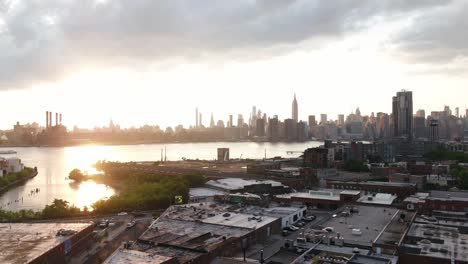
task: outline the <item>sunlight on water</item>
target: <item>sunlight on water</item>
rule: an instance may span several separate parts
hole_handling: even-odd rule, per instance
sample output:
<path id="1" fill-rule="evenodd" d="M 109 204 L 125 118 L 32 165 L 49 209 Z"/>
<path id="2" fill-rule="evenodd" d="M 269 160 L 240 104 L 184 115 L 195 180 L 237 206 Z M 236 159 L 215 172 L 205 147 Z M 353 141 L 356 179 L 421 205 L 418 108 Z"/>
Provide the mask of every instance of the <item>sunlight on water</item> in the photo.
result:
<path id="1" fill-rule="evenodd" d="M 93 165 L 98 161 L 107 158 L 105 157 L 113 156 L 112 153 L 113 152 L 111 147 L 95 146 L 85 146 L 83 147 L 70 147 L 64 149 L 64 156 L 67 167 L 79 169 L 86 174 L 95 174 L 100 173 L 95 169 Z"/>
<path id="2" fill-rule="evenodd" d="M 75 194 L 75 206 L 83 209 L 85 206 L 91 209 L 91 205 L 95 202 L 99 200 L 107 198 L 111 196 L 115 193 L 113 189 L 109 188 L 103 184 L 97 184 L 91 181 L 81 182 Z"/>
<path id="3" fill-rule="evenodd" d="M 28 181 L 23 185 L 13 188 L 0 196 L 0 205 L 3 209 L 16 211 L 23 209 L 42 210 L 46 204 L 51 204 L 54 199 L 62 199 L 67 201 L 71 204 L 81 208 L 85 206 L 89 208 L 96 201 L 113 195 L 116 191 L 108 186 L 90 181 L 78 183 L 68 179 L 69 172 L 76 168 L 91 174 L 97 173 L 93 165 L 100 160 L 129 162 L 127 161 L 155 161 L 161 159 L 161 150 L 167 149 L 167 160 L 179 160 L 183 157 L 190 159 L 198 159 L 215 160 L 218 147 L 229 147 L 233 158 L 263 158 L 266 150 L 267 157 L 282 156 L 290 157 L 286 151 L 299 151 L 309 147 L 319 146 L 320 142 L 288 143 L 262 143 L 242 142 L 238 143 L 226 142 L 210 143 L 149 144 L 116 146 L 93 146 L 59 147 L 8 148 L 3 150 L 14 150 L 26 166 L 38 168 L 39 174 L 34 178 Z M 36 189 L 40 191 L 32 193 L 30 192 Z"/>

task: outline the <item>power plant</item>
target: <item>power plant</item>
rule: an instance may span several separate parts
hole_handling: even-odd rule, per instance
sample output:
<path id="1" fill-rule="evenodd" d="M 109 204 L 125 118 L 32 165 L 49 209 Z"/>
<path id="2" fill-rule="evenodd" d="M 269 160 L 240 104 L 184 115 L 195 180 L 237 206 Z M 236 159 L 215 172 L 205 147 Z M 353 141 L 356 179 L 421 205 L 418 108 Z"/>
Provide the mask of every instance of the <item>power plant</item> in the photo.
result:
<path id="1" fill-rule="evenodd" d="M 53 125 L 53 111 L 46 111 L 46 124 L 45 128 L 42 132 L 38 134 L 37 141 L 38 145 L 49 146 L 61 146 L 66 145 L 67 141 L 67 131 L 66 127 L 62 125 L 62 114 L 57 112 L 55 114 L 55 125 Z"/>

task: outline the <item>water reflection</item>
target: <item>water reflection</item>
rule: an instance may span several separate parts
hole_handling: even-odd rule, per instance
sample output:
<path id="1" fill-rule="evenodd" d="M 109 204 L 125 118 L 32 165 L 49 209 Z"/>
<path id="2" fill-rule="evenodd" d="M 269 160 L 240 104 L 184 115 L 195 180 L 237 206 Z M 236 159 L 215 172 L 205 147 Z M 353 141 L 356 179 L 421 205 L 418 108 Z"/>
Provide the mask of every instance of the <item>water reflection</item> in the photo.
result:
<path id="1" fill-rule="evenodd" d="M 190 159 L 201 159 L 212 160 L 216 159 L 216 152 L 218 147 L 228 147 L 232 158 L 263 158 L 266 152 L 268 157 L 281 156 L 287 156 L 286 151 L 301 151 L 308 147 L 318 146 L 320 142 L 294 143 L 290 144 L 278 143 L 274 144 L 268 143 L 234 143 L 219 142 L 215 143 L 202 143 L 170 144 L 164 145 L 160 144 L 115 146 L 87 146 L 56 148 L 0 148 L 0 150 L 14 150 L 18 152 L 18 157 L 22 159 L 25 165 L 38 168 L 39 174 L 35 178 L 28 181 L 25 185 L 17 187 L 3 194 L 0 198 L 0 205 L 10 204 L 3 209 L 12 210 L 29 209 L 42 210 L 46 204 L 50 204 L 55 199 L 64 199 L 77 206 L 90 208 L 91 204 L 100 199 L 113 195 L 115 190 L 103 184 L 98 184 L 91 181 L 76 183 L 68 179 L 68 174 L 72 169 L 77 168 L 90 174 L 95 174 L 96 172 L 92 165 L 98 160 L 119 161 L 155 161 L 161 158 L 161 149 L 167 147 L 167 160 L 179 160 L 183 157 Z M 32 196 L 28 196 L 30 190 L 37 188 L 41 191 Z M 16 200 L 21 202 L 11 202 Z"/>
<path id="2" fill-rule="evenodd" d="M 102 199 L 106 199 L 114 194 L 114 190 L 108 187 L 103 184 L 97 184 L 91 181 L 87 181 L 80 184 L 78 189 L 75 193 L 75 206 L 81 208 L 88 207 L 89 210 L 91 205 L 96 201 Z"/>

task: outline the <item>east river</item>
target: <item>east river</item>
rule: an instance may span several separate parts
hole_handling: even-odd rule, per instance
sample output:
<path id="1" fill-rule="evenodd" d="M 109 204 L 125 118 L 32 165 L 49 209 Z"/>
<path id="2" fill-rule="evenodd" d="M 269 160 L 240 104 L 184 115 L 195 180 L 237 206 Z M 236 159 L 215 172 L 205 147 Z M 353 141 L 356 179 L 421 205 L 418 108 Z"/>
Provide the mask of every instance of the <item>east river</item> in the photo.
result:
<path id="1" fill-rule="evenodd" d="M 156 161 L 161 159 L 161 150 L 166 149 L 167 160 L 197 159 L 212 160 L 216 159 L 217 148 L 222 147 L 230 148 L 230 158 L 247 158 L 260 159 L 265 156 L 270 157 L 280 156 L 285 157 L 297 157 L 301 151 L 309 147 L 315 147 L 321 144 L 320 142 L 313 141 L 301 143 L 264 143 L 242 142 L 237 143 L 229 142 L 203 143 L 161 144 L 102 146 L 59 147 L 55 148 L 50 147 L 0 148 L 0 151 L 13 150 L 17 152 L 16 156 L 21 159 L 25 166 L 38 168 L 39 174 L 34 178 L 19 186 L 13 188 L 0 195 L 0 209 L 16 211 L 23 209 L 42 210 L 46 204 L 50 204 L 55 199 L 63 199 L 80 208 L 86 206 L 90 207 L 95 201 L 114 195 L 116 190 L 108 186 L 90 181 L 83 182 L 78 184 L 67 178 L 70 171 L 75 168 L 92 173 L 96 173 L 92 165 L 99 160 L 127 162 L 132 161 Z M 294 151 L 294 154 L 287 154 L 288 151 Z"/>

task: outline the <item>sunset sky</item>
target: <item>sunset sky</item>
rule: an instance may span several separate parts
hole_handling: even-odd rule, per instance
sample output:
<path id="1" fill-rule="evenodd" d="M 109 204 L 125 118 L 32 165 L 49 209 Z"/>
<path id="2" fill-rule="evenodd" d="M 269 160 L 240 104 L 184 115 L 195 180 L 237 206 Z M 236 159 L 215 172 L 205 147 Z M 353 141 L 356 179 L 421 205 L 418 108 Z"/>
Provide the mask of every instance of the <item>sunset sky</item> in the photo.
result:
<path id="1" fill-rule="evenodd" d="M 45 123 L 45 111 L 63 112 L 64 125 L 86 127 L 107 125 L 111 119 L 125 127 L 156 123 L 162 126 L 194 125 L 196 106 L 203 114 L 203 123 L 208 126 L 211 112 L 218 119 L 226 120 L 229 114 L 243 114 L 246 121 L 253 105 L 270 116 L 276 114 L 282 119 L 290 117 L 293 94 L 297 94 L 300 119 L 306 120 L 309 114 L 328 113 L 334 120 L 339 113 L 348 114 L 358 106 L 364 114 L 391 110 L 391 97 L 402 88 L 413 91 L 414 109 L 442 110 L 444 106 L 459 107 L 463 114 L 468 103 L 468 1 L 426 0 L 346 0 L 342 1 L 286 0 L 241 0 L 237 1 L 165 0 L 0 0 L 0 129 L 11 128 L 16 121 Z"/>

